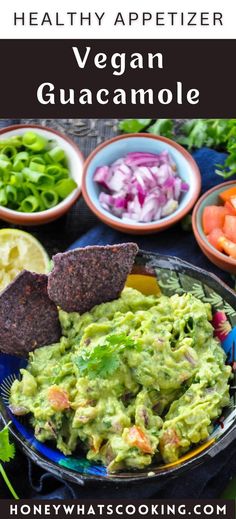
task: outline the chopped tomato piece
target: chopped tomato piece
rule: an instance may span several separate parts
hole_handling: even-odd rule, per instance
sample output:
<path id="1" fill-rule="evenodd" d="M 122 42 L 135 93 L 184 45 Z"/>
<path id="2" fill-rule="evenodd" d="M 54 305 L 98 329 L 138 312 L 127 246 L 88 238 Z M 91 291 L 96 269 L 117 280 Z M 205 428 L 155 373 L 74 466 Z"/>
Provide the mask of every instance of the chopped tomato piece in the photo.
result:
<path id="1" fill-rule="evenodd" d="M 166 430 L 162 436 L 160 442 L 160 444 L 162 448 L 166 445 L 171 445 L 178 446 L 180 442 L 180 441 L 179 437 L 174 429 L 170 429 L 170 428 Z"/>
<path id="2" fill-rule="evenodd" d="M 49 388 L 48 393 L 48 398 L 49 402 L 53 408 L 57 411 L 61 411 L 70 407 L 69 399 L 67 391 L 62 388 L 58 386 L 54 385 Z"/>
<path id="3" fill-rule="evenodd" d="M 236 259 L 236 244 L 230 240 L 225 237 L 221 237 L 220 239 L 219 237 L 219 242 L 222 247 L 224 252 L 234 259 Z"/>
<path id="4" fill-rule="evenodd" d="M 147 436 L 142 430 L 140 427 L 132 426 L 134 427 L 131 427 L 128 433 L 127 440 L 130 446 L 138 447 L 138 448 L 145 453 L 152 454 L 153 450 L 148 437 Z"/>
<path id="5" fill-rule="evenodd" d="M 221 228 L 214 228 L 209 235 L 207 235 L 208 240 L 213 247 L 220 251 L 223 251 L 222 245 L 219 242 L 219 238 L 225 235 Z"/>
<path id="6" fill-rule="evenodd" d="M 224 233 L 227 238 L 235 243 L 236 243 L 236 216 L 228 215 L 226 215 L 223 229 Z"/>
<path id="7" fill-rule="evenodd" d="M 234 209 L 236 210 L 236 197 L 231 197 L 230 200 L 230 202 Z"/>
<path id="8" fill-rule="evenodd" d="M 227 211 L 224 206 L 217 206 L 211 205 L 213 206 L 208 206 L 204 208 L 203 215 L 203 229 L 205 234 L 210 234 L 213 229 L 218 228 L 223 228 L 225 215 L 227 214 Z"/>
<path id="9" fill-rule="evenodd" d="M 224 205 L 225 209 L 227 210 L 227 214 L 229 214 L 233 216 L 236 216 L 236 210 L 233 206 L 231 202 L 232 201 L 227 200 Z"/>
<path id="10" fill-rule="evenodd" d="M 236 186 L 234 186 L 224 191 L 219 194 L 220 199 L 224 201 L 230 200 L 231 197 L 235 197 L 236 199 Z"/>

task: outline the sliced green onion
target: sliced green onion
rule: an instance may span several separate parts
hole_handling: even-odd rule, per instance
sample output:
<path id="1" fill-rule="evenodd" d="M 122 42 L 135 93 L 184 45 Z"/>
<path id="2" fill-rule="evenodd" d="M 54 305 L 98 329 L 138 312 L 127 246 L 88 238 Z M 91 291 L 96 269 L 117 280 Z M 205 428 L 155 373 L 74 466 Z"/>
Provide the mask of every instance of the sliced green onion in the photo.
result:
<path id="1" fill-rule="evenodd" d="M 50 176 L 36 171 L 33 171 L 28 168 L 24 168 L 22 171 L 22 174 L 23 172 L 25 178 L 31 182 L 38 184 L 38 185 L 43 184 L 48 186 L 53 184 L 54 181 L 53 180 Z"/>
<path id="2" fill-rule="evenodd" d="M 58 204 L 59 199 L 58 195 L 55 191 L 51 190 L 43 191 L 42 190 L 41 196 L 45 206 L 48 209 Z"/>
<path id="3" fill-rule="evenodd" d="M 31 194 L 30 190 L 28 189 L 27 188 L 27 192 L 26 194 L 26 190 L 23 186 L 22 188 L 18 188 L 17 192 L 18 198 L 19 199 L 17 199 L 19 206 L 26 197 L 27 196 Z"/>
<path id="4" fill-rule="evenodd" d="M 68 179 L 68 173 L 64 172 L 66 171 L 62 169 L 55 178 L 55 182 L 59 182 L 59 181 L 64 179 Z"/>
<path id="5" fill-rule="evenodd" d="M 36 211 L 40 208 L 38 199 L 34 196 L 32 195 L 30 195 L 23 200 L 20 206 L 20 211 L 32 213 Z"/>
<path id="6" fill-rule="evenodd" d="M 2 153 L 6 155 L 9 159 L 12 159 L 17 153 L 17 151 L 15 147 L 11 145 L 8 145 L 2 148 Z"/>
<path id="7" fill-rule="evenodd" d="M 7 205 L 8 201 L 7 196 L 5 190 L 5 188 L 1 188 L 0 191 L 0 205 L 5 206 Z"/>
<path id="8" fill-rule="evenodd" d="M 70 178 L 61 180 L 56 184 L 55 189 L 55 190 L 62 199 L 66 198 L 77 186 L 76 182 L 73 179 Z"/>
<path id="9" fill-rule="evenodd" d="M 0 159 L 5 161 L 9 161 L 9 158 L 6 156 L 8 155 L 6 155 L 1 152 L 0 155 Z"/>
<path id="10" fill-rule="evenodd" d="M 63 149 L 52 139 L 47 139 L 33 131 L 28 131 L 21 135 L 14 135 L 7 139 L 0 141 L 0 204 L 15 210 L 25 212 L 30 212 L 42 211 L 53 207 L 70 194 L 77 186 L 75 182 L 70 176 L 70 172 L 67 166 L 67 158 Z"/>
<path id="11" fill-rule="evenodd" d="M 49 164 L 53 164 L 53 160 L 49 155 L 47 151 L 43 156 L 45 163 L 46 164 L 51 165 Z"/>
<path id="12" fill-rule="evenodd" d="M 48 153 L 48 156 L 55 162 L 62 162 L 65 158 L 65 154 L 64 150 L 62 150 L 59 146 L 55 146 L 55 147 L 51 149 Z"/>
<path id="13" fill-rule="evenodd" d="M 31 161 L 29 166 L 30 170 L 42 173 L 45 173 L 46 171 L 46 166 L 44 164 L 40 164 L 36 162 L 35 163 L 33 159 L 32 161 Z"/>
<path id="14" fill-rule="evenodd" d="M 10 146 L 15 146 L 13 147 L 18 148 L 22 146 L 22 140 L 21 136 L 13 136 L 8 139 L 0 141 L 0 149 L 4 148 L 4 147 L 9 145 Z"/>
<path id="15" fill-rule="evenodd" d="M 10 202 L 17 202 L 17 191 L 16 187 L 9 185 L 7 185 L 5 189 L 6 195 L 9 203 Z"/>
<path id="16" fill-rule="evenodd" d="M 9 171 L 11 168 L 11 162 L 6 160 L 0 159 L 0 171 L 5 172 L 5 171 Z"/>
<path id="17" fill-rule="evenodd" d="M 12 136 L 8 139 L 7 144 L 11 145 L 17 148 L 21 147 L 22 145 L 22 136 L 20 135 L 14 135 Z"/>
<path id="18" fill-rule="evenodd" d="M 23 182 L 23 174 L 20 172 L 15 172 L 11 174 L 10 179 L 10 184 L 17 187 L 21 187 Z"/>
<path id="19" fill-rule="evenodd" d="M 25 166 L 25 165 L 21 160 L 17 159 L 15 159 L 13 164 L 12 168 L 14 172 L 20 172 Z"/>
<path id="20" fill-rule="evenodd" d="M 29 162 L 30 155 L 29 152 L 25 151 L 21 151 L 23 152 L 18 152 L 15 157 L 15 161 L 17 159 L 21 160 L 21 161 L 26 163 Z"/>
<path id="21" fill-rule="evenodd" d="M 33 159 L 32 159 L 34 163 L 41 164 L 45 164 L 45 160 L 43 156 L 41 155 L 33 155 Z"/>
<path id="22" fill-rule="evenodd" d="M 47 142 L 45 138 L 40 135 L 33 133 L 35 132 L 27 131 L 23 136 L 22 143 L 23 141 L 24 146 L 25 146 L 33 151 L 37 151 L 36 152 L 44 150 L 46 148 Z"/>
<path id="23" fill-rule="evenodd" d="M 46 173 L 51 176 L 57 178 L 57 176 L 61 173 L 62 169 L 61 165 L 55 164 L 57 165 L 47 165 L 46 168 Z M 67 173 L 67 178 L 68 176 L 68 171 Z"/>
<path id="24" fill-rule="evenodd" d="M 36 185 L 32 183 L 28 182 L 24 184 L 25 188 L 27 188 L 27 190 L 31 190 L 30 191 L 33 195 L 37 197 L 38 196 L 40 197 L 38 190 L 38 189 L 37 185 Z"/>
<path id="25" fill-rule="evenodd" d="M 45 205 L 41 196 L 38 190 L 38 189 L 37 185 L 33 184 L 28 182 L 25 186 L 26 187 L 27 185 L 27 190 L 30 195 L 32 194 L 37 200 L 41 211 L 45 209 L 46 209 Z"/>

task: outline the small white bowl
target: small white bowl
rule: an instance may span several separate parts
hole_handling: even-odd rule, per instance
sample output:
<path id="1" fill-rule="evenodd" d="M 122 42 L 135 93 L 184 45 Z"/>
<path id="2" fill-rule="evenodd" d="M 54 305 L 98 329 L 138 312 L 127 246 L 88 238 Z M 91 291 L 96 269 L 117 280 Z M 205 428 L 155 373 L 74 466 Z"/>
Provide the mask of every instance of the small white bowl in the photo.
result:
<path id="1" fill-rule="evenodd" d="M 68 167 L 71 176 L 76 182 L 78 187 L 73 190 L 64 200 L 54 207 L 40 212 L 32 213 L 26 213 L 20 212 L 0 206 L 0 219 L 10 223 L 21 225 L 36 225 L 48 223 L 59 218 L 70 209 L 70 208 L 77 200 L 81 193 L 81 186 L 84 158 L 80 150 L 75 142 L 66 136 L 56 130 L 38 125 L 25 125 L 14 125 L 0 129 L 0 141 L 4 140 L 14 135 L 23 135 L 27 130 L 32 130 L 48 139 L 54 139 L 65 152 L 68 162 Z"/>

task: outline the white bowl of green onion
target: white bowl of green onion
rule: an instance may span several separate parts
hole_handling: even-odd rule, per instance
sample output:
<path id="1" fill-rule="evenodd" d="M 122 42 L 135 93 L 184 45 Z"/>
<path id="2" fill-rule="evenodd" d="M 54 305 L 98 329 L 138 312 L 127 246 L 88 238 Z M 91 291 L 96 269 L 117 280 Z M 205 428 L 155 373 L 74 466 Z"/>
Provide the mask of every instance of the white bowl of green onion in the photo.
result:
<path id="1" fill-rule="evenodd" d="M 66 136 L 53 129 L 36 125 L 15 125 L 0 129 L 0 219 L 11 223 L 23 225 L 36 225 L 46 223 L 54 220 L 65 214 L 78 198 L 81 192 L 81 180 L 84 160 L 81 152 L 75 142 Z"/>

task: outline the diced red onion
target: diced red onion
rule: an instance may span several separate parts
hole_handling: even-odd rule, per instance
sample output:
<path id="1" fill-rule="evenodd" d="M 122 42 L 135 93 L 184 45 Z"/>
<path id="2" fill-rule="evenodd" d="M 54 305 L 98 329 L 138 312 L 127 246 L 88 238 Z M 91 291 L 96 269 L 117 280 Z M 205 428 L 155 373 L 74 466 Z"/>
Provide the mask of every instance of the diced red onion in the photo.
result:
<path id="1" fill-rule="evenodd" d="M 176 177 L 174 180 L 174 198 L 175 200 L 179 200 L 181 192 L 181 188 L 182 182 L 180 178 L 181 177 Z"/>
<path id="2" fill-rule="evenodd" d="M 99 200 L 102 206 L 106 209 L 108 209 L 111 204 L 112 206 L 112 196 L 106 193 L 102 192 L 101 192 L 99 196 Z"/>
<path id="3" fill-rule="evenodd" d="M 126 156 L 126 157 L 131 158 L 141 158 L 139 157 L 157 158 L 159 159 L 162 154 L 157 154 L 146 152 L 129 152 Z"/>
<path id="4" fill-rule="evenodd" d="M 173 188 L 175 184 L 175 179 L 174 177 L 169 175 L 166 181 L 164 182 L 163 187 L 169 189 L 169 188 Z"/>
<path id="5" fill-rule="evenodd" d="M 127 203 L 126 199 L 121 197 L 118 197 L 114 199 L 114 204 L 116 208 L 125 209 L 127 208 Z"/>
<path id="6" fill-rule="evenodd" d="M 133 159 L 135 158 L 130 158 L 126 159 L 125 163 L 133 168 L 136 167 L 144 165 L 147 166 L 154 166 L 158 165 L 159 167 L 159 163 L 158 159 L 154 158 L 140 157 L 140 158 Z"/>
<path id="7" fill-rule="evenodd" d="M 93 178 L 95 182 L 97 182 L 105 186 L 106 187 L 108 187 L 108 183 L 111 176 L 111 174 L 109 166 L 101 166 L 96 169 L 95 173 Z"/>
<path id="8" fill-rule="evenodd" d="M 139 222 L 147 223 L 158 220 L 171 214 L 178 208 L 181 194 L 189 189 L 189 185 L 178 176 L 176 166 L 167 150 L 159 154 L 144 152 L 132 152 L 118 159 L 109 166 L 101 166 L 97 168 L 94 174 L 94 181 L 107 190 L 99 193 L 99 202 L 104 209 L 121 218 Z"/>
<path id="9" fill-rule="evenodd" d="M 177 208 L 178 206 L 178 202 L 172 199 L 171 199 L 167 201 L 167 202 L 163 207 L 161 212 L 161 216 L 168 216 L 174 212 Z"/>
<path id="10" fill-rule="evenodd" d="M 166 164 L 164 164 L 159 167 L 157 172 L 155 175 L 155 176 L 157 180 L 158 185 L 162 186 L 167 180 L 171 174 L 171 168 Z"/>
<path id="11" fill-rule="evenodd" d="M 189 189 L 189 184 L 185 183 L 187 182 L 182 182 L 181 185 L 181 191 L 183 191 L 187 192 Z"/>

